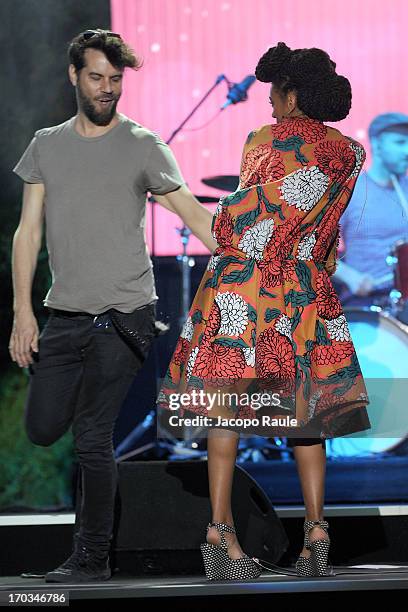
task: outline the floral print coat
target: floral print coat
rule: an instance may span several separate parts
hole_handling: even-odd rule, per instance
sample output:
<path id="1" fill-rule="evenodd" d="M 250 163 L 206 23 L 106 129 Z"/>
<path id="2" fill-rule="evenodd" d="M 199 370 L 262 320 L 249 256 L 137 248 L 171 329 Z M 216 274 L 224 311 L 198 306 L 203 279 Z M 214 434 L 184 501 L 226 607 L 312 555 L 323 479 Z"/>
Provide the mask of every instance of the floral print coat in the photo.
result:
<path id="1" fill-rule="evenodd" d="M 297 420 L 296 434 L 329 438 L 370 428 L 366 407 L 369 399 L 345 315 L 329 276 L 335 272 L 339 233 L 339 220 L 348 204 L 366 156 L 362 144 L 321 122 L 307 117 L 293 117 L 272 125 L 266 125 L 250 133 L 244 146 L 238 190 L 220 199 L 213 218 L 212 233 L 219 246 L 211 256 L 174 351 L 158 397 L 158 409 L 169 408 L 169 394 L 186 392 L 192 389 L 270 389 L 279 390 L 281 405 L 262 407 L 262 414 L 278 415 L 289 414 Z M 226 410 L 219 408 L 220 416 L 259 417 L 261 412 L 236 402 Z M 179 408 L 179 413 L 209 415 L 208 406 L 196 403 Z M 263 435 L 292 435 L 293 431 L 281 427 L 258 430 Z"/>

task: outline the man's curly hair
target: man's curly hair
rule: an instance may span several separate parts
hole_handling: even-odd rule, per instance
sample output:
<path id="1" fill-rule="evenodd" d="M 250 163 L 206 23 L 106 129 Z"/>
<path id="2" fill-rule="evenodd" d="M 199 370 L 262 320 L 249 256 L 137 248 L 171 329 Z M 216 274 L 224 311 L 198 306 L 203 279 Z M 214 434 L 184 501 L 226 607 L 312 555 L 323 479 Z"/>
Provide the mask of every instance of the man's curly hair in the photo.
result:
<path id="1" fill-rule="evenodd" d="M 87 40 L 82 33 L 73 38 L 68 47 L 68 55 L 70 63 L 73 64 L 78 73 L 85 65 L 85 59 L 84 57 L 86 49 L 91 48 L 102 51 L 112 65 L 119 70 L 123 70 L 127 67 L 137 70 L 141 67 L 142 62 L 135 54 L 132 48 L 127 45 L 121 38 L 110 36 L 109 31 L 98 29 L 94 31 L 100 34 Z"/>
<path id="2" fill-rule="evenodd" d="M 297 95 L 297 104 L 300 110 L 308 116 L 321 121 L 340 121 L 348 115 L 351 107 L 352 94 L 349 80 L 345 77 L 336 73 L 336 63 L 332 61 L 327 53 L 319 48 L 291 49 L 283 42 L 279 42 L 276 46 L 269 49 L 260 59 L 255 71 L 256 78 L 263 82 L 273 83 L 281 94 L 285 95 L 290 91 L 295 90 Z"/>

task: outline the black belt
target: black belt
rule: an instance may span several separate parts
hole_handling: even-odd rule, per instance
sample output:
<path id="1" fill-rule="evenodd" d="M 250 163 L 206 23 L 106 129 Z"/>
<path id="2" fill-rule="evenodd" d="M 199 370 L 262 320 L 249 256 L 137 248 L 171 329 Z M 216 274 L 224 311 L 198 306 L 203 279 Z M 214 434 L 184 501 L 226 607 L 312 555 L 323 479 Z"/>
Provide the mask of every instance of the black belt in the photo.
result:
<path id="1" fill-rule="evenodd" d="M 80 311 L 69 311 L 58 309 L 53 308 L 49 308 L 50 311 L 53 315 L 61 317 L 68 317 L 72 318 L 80 316 L 86 316 L 94 318 L 101 315 L 106 313 L 101 313 L 98 315 L 86 312 Z"/>
<path id="2" fill-rule="evenodd" d="M 94 318 L 97 316 L 101 316 L 109 313 L 114 309 L 109 309 L 101 313 L 93 314 L 88 312 L 80 311 L 68 311 L 51 307 L 47 307 L 50 312 L 51 313 L 57 316 L 66 317 L 86 316 Z M 151 302 L 135 309 L 136 310 L 142 310 L 156 303 L 155 302 Z M 124 314 L 132 314 L 130 313 L 121 313 Z M 134 312 L 136 311 L 131 311 Z"/>

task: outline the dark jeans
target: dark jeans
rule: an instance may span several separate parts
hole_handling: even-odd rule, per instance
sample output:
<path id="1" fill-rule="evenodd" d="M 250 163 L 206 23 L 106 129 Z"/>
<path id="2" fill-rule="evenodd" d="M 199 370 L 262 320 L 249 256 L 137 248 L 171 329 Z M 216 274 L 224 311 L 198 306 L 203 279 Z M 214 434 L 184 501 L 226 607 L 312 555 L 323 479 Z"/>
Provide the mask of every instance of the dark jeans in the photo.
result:
<path id="1" fill-rule="evenodd" d="M 137 372 L 143 364 L 143 360 L 127 343 L 114 327 L 108 314 L 99 315 L 94 321 L 95 315 L 70 313 L 52 310 L 39 339 L 39 351 L 30 367 L 30 380 L 25 412 L 25 425 L 28 436 L 35 445 L 48 446 L 54 443 L 72 426 L 75 448 L 81 470 L 82 498 L 80 513 L 76 520 L 81 540 L 92 549 L 108 551 L 112 534 L 114 502 L 117 484 L 117 467 L 114 457 L 112 437 L 114 426 L 122 404 Z M 155 303 L 129 313 L 129 328 L 138 330 L 141 336 L 150 341 L 154 338 Z"/>

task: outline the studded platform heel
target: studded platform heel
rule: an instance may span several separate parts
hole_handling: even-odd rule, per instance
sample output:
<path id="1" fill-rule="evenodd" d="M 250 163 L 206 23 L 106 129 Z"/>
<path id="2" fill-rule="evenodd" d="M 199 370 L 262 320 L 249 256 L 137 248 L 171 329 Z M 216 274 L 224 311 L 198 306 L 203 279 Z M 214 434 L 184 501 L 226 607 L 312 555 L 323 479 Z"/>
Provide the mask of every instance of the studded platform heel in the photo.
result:
<path id="1" fill-rule="evenodd" d="M 221 541 L 220 545 L 211 544 L 207 542 L 200 545 L 206 576 L 210 580 L 242 580 L 256 578 L 261 574 L 262 569 L 254 560 L 245 554 L 242 558 L 234 559 L 230 558 L 228 554 L 228 544 L 224 535 L 224 532 L 236 533 L 235 528 L 229 525 L 222 523 L 209 523 L 207 526 L 207 533 L 210 527 L 215 527 L 219 532 L 221 537 Z"/>
<path id="2" fill-rule="evenodd" d="M 329 575 L 327 563 L 330 544 L 330 539 L 318 539 L 311 542 L 309 540 L 309 532 L 315 525 L 319 525 L 328 535 L 328 522 L 323 520 L 324 521 L 304 521 L 304 547 L 312 552 L 308 558 L 307 558 L 300 555 L 295 566 L 298 576 L 320 576 Z"/>

